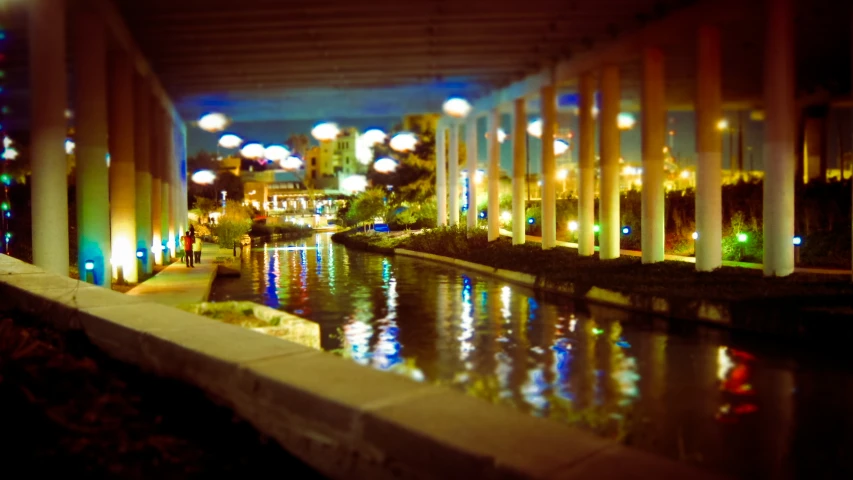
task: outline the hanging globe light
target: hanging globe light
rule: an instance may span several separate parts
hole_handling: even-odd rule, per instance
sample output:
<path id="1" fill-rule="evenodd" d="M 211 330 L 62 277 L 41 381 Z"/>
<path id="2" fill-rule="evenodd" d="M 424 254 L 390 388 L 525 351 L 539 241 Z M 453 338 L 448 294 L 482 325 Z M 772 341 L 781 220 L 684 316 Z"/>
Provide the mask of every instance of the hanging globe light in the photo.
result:
<path id="1" fill-rule="evenodd" d="M 413 151 L 418 143 L 418 139 L 413 133 L 407 132 L 401 132 L 392 137 L 390 143 L 390 147 L 394 150 L 400 152 L 406 152 Z"/>
<path id="2" fill-rule="evenodd" d="M 281 145 L 268 145 L 264 150 L 264 158 L 271 161 L 276 162 L 280 162 L 287 159 L 290 155 L 290 151 L 285 147 Z"/>
<path id="3" fill-rule="evenodd" d="M 288 156 L 288 157 L 280 161 L 281 167 L 286 170 L 297 170 L 301 168 L 304 162 L 298 157 L 294 156 Z"/>
<path id="4" fill-rule="evenodd" d="M 387 137 L 386 133 L 379 129 L 374 128 L 368 130 L 364 132 L 361 136 L 364 140 L 365 144 L 372 146 L 384 142 Z"/>
<path id="5" fill-rule="evenodd" d="M 222 147 L 228 149 L 232 149 L 237 148 L 242 144 L 243 140 L 239 136 L 232 134 L 224 134 L 219 138 L 218 144 Z"/>
<path id="6" fill-rule="evenodd" d="M 443 107 L 445 114 L 454 118 L 465 118 L 470 112 L 472 107 L 468 101 L 462 98 L 454 97 L 444 102 Z"/>
<path id="7" fill-rule="evenodd" d="M 629 113 L 622 112 L 617 115 L 617 127 L 621 130 L 631 130 L 635 126 L 636 122 L 634 116 Z"/>
<path id="8" fill-rule="evenodd" d="M 380 173 L 390 173 L 396 170 L 398 164 L 395 160 L 385 157 L 387 158 L 382 158 L 374 162 L 373 166 L 374 170 Z"/>
<path id="9" fill-rule="evenodd" d="M 554 142 L 554 155 L 561 155 L 569 150 L 569 143 L 565 141 L 557 138 Z"/>
<path id="10" fill-rule="evenodd" d="M 326 122 L 318 124 L 312 129 L 311 133 L 314 138 L 319 141 L 329 141 L 334 140 L 338 136 L 340 132 L 338 126 L 334 123 Z"/>
<path id="11" fill-rule="evenodd" d="M 209 185 L 214 183 L 216 177 L 215 173 L 210 170 L 202 170 L 196 172 L 192 174 L 191 179 L 194 183 L 204 185 Z"/>
<path id="12" fill-rule="evenodd" d="M 240 152 L 243 157 L 251 159 L 262 159 L 265 154 L 265 150 L 262 144 L 258 143 L 251 143 L 244 145 Z"/>
<path id="13" fill-rule="evenodd" d="M 223 113 L 208 113 L 201 117 L 198 122 L 198 126 L 202 129 L 209 132 L 218 132 L 225 129 L 229 122 L 228 118 Z"/>

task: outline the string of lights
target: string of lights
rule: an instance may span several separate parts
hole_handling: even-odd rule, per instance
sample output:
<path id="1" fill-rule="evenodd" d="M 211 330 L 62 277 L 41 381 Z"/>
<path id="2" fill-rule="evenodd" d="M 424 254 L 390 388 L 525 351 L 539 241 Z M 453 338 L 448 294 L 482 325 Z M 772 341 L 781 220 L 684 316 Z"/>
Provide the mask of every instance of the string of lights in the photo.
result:
<path id="1" fill-rule="evenodd" d="M 0 184 L 3 194 L 0 200 L 0 232 L 2 236 L 0 240 L 1 253 L 9 254 L 12 237 L 10 226 L 10 220 L 12 216 L 12 205 L 10 200 L 9 191 L 12 182 L 12 178 L 7 169 L 8 162 L 14 160 L 17 154 L 12 145 L 12 140 L 7 136 L 5 118 L 10 109 L 6 105 L 6 72 L 5 68 L 7 40 L 5 26 L 0 23 L 0 136 L 3 140 L 3 150 L 0 156 Z"/>

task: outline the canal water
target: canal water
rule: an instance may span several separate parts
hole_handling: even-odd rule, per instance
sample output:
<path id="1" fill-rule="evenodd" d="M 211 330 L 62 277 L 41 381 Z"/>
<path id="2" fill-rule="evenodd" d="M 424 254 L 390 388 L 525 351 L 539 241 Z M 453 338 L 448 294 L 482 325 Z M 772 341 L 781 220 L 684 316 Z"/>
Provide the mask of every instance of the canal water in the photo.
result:
<path id="1" fill-rule="evenodd" d="M 352 251 L 333 243 L 327 233 L 299 240 L 258 245 L 243 251 L 242 277 L 217 279 L 210 300 L 251 300 L 310 319 L 321 326 L 323 349 L 343 354 L 359 363 L 431 383 L 449 385 L 489 402 L 510 406 L 526 413 L 573 425 L 631 446 L 693 464 L 707 470 L 744 478 L 853 478 L 853 364 L 843 352 L 805 351 L 767 339 L 742 338 L 718 329 L 655 319 L 614 309 L 548 297 L 497 279 L 432 262 Z"/>

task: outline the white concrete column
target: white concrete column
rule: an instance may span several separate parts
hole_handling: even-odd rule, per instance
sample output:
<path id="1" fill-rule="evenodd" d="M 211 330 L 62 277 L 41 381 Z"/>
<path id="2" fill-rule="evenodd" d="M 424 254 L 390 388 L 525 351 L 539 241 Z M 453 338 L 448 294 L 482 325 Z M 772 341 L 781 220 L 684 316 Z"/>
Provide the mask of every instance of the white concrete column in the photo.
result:
<path id="1" fill-rule="evenodd" d="M 599 215 L 601 226 L 599 238 L 599 256 L 602 260 L 619 258 L 620 252 L 620 236 L 621 230 L 619 182 L 620 174 L 619 160 L 621 148 L 620 132 L 618 126 L 621 93 L 619 67 L 615 65 L 607 65 L 601 71 L 600 87 L 602 100 L 600 112 L 601 125 L 600 148 L 601 183 L 600 188 Z"/>
<path id="2" fill-rule="evenodd" d="M 647 264 L 664 261 L 664 156 L 663 149 L 665 145 L 666 123 L 664 61 L 663 53 L 660 49 L 648 47 L 643 50 L 642 107 L 642 159 L 643 169 L 642 173 L 641 212 L 641 238 L 642 262 Z"/>
<path id="3" fill-rule="evenodd" d="M 436 132 L 436 184 L 437 214 L 437 226 L 441 227 L 447 225 L 447 190 L 446 165 L 447 161 L 446 152 L 446 130 L 444 122 L 440 122 Z"/>
<path id="4" fill-rule="evenodd" d="M 33 263 L 49 272 L 67 276 L 69 272 L 68 204 L 67 197 L 67 161 L 64 146 L 66 135 L 66 123 L 65 112 L 67 105 L 65 0 L 30 0 L 28 33 L 30 66 L 31 126 L 31 150 L 32 182 L 31 199 Z"/>
<path id="5" fill-rule="evenodd" d="M 172 119 L 168 112 L 164 112 L 163 124 L 165 144 L 163 153 L 166 172 L 166 177 L 169 182 L 166 188 L 166 192 L 168 200 L 165 205 L 166 209 L 164 212 L 167 218 L 169 241 L 169 246 L 172 256 L 175 257 L 179 247 L 180 249 L 176 227 L 175 208 L 177 197 L 175 190 L 176 184 L 176 170 L 175 159 L 173 154 L 174 146 L 174 141 L 172 123 Z"/>
<path id="6" fill-rule="evenodd" d="M 159 265 L 164 265 L 163 237 L 162 218 L 162 172 L 163 168 L 161 151 L 162 135 L 160 128 L 160 121 L 161 115 L 159 102 L 152 96 L 149 111 L 149 116 L 151 172 L 152 176 L 151 185 L 151 205 L 152 251 L 155 263 Z"/>
<path id="7" fill-rule="evenodd" d="M 453 120 L 449 127 L 449 155 L 448 162 L 449 206 L 449 226 L 457 226 L 459 223 L 460 210 L 459 197 L 460 199 L 459 190 L 460 181 L 459 168 L 459 130 L 460 126 L 458 120 Z"/>
<path id="8" fill-rule="evenodd" d="M 523 97 L 514 101 L 512 138 L 513 146 L 512 205 L 512 221 L 513 245 L 520 245 L 525 243 L 526 216 L 525 193 L 526 183 L 527 133 L 526 101 Z"/>
<path id="9" fill-rule="evenodd" d="M 127 54 L 123 52 L 115 52 L 110 55 L 109 70 L 109 141 L 111 161 L 109 171 L 110 191 L 111 259 L 113 280 L 119 280 L 119 268 L 126 282 L 134 283 L 138 281 L 135 252 L 136 240 L 136 214 L 134 140 L 134 113 L 133 66 Z"/>
<path id="10" fill-rule="evenodd" d="M 189 226 L 188 209 L 189 209 L 188 186 L 189 178 L 187 172 L 187 157 L 186 134 L 186 126 L 182 121 L 178 126 L 179 135 L 178 149 L 178 159 L 180 171 L 180 183 L 182 191 L 181 196 L 181 207 L 180 211 L 181 217 L 184 227 L 184 231 L 188 230 Z"/>
<path id="11" fill-rule="evenodd" d="M 73 57 L 75 65 L 75 115 L 76 195 L 78 258 L 77 262 L 81 280 L 89 281 L 85 266 L 90 261 L 93 265 L 91 281 L 98 285 L 110 286 L 109 260 L 111 256 L 110 227 L 109 179 L 106 157 L 108 152 L 106 42 L 106 30 L 101 16 L 95 13 L 82 11 L 74 16 Z"/>
<path id="12" fill-rule="evenodd" d="M 140 262 L 141 268 L 140 275 L 153 273 L 153 258 L 151 247 L 153 242 L 152 223 L 152 197 L 151 152 L 151 123 L 150 116 L 151 98 L 147 79 L 135 74 L 134 89 L 134 143 L 136 214 L 136 250 L 145 252 Z"/>
<path id="13" fill-rule="evenodd" d="M 697 78 L 696 97 L 697 151 L 698 160 L 696 178 L 696 230 L 698 237 L 695 242 L 696 256 L 696 270 L 701 271 L 711 271 L 722 266 L 721 242 L 722 238 L 721 173 L 722 165 L 722 144 L 721 131 L 716 127 L 722 116 L 721 63 L 720 33 L 718 27 L 704 26 L 698 32 Z"/>
<path id="14" fill-rule="evenodd" d="M 477 116 L 471 115 L 466 126 L 466 141 L 468 194 L 467 229 L 471 231 L 477 228 L 478 215 L 477 208 L 477 187 L 476 180 L 478 165 L 477 156 Z"/>
<path id="15" fill-rule="evenodd" d="M 491 241 L 497 240 L 500 236 L 500 201 L 499 197 L 500 191 L 500 146 L 497 133 L 500 122 L 500 111 L 496 108 L 489 112 L 487 120 L 487 147 L 488 169 L 487 173 L 488 179 L 488 210 L 487 214 L 488 234 L 488 240 Z"/>
<path id="16" fill-rule="evenodd" d="M 555 168 L 554 139 L 557 126 L 556 117 L 556 88 L 551 84 L 540 89 L 542 117 L 541 175 L 542 181 L 542 249 L 550 249 L 556 247 L 556 185 Z"/>
<path id="17" fill-rule="evenodd" d="M 171 174 L 167 151 L 169 147 L 169 143 L 167 129 L 165 125 L 167 116 L 163 106 L 158 103 L 158 113 L 156 126 L 158 137 L 158 144 L 157 161 L 159 162 L 160 182 L 160 224 L 161 234 L 166 245 L 163 261 L 164 265 L 171 264 L 175 251 L 175 244 L 169 228 L 169 224 L 171 200 Z"/>
<path id="18" fill-rule="evenodd" d="M 792 242 L 794 231 L 795 126 L 796 122 L 793 0 L 766 0 L 766 30 L 764 88 L 766 118 L 764 132 L 764 167 L 765 171 L 763 197 L 764 276 L 786 276 L 794 272 L 794 248 Z"/>
<path id="19" fill-rule="evenodd" d="M 579 181 L 578 224 L 578 254 L 582 256 L 590 256 L 594 254 L 595 239 L 594 224 L 595 180 L 594 143 L 595 139 L 593 111 L 595 104 L 595 89 L 593 75 L 588 72 L 581 75 L 579 81 Z"/>

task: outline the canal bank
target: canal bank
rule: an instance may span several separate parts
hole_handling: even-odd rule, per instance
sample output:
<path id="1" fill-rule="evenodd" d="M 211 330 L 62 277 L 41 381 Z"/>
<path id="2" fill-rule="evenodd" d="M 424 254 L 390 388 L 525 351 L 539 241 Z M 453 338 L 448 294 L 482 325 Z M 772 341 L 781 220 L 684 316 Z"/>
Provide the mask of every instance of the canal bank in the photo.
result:
<path id="1" fill-rule="evenodd" d="M 211 301 L 253 301 L 306 318 L 320 326 L 321 346 L 358 364 L 466 393 L 476 405 L 497 404 L 552 422 L 571 425 L 629 446 L 685 462 L 710 471 L 743 478 L 801 478 L 821 472 L 853 472 L 844 452 L 853 447 L 853 418 L 847 406 L 853 399 L 853 365 L 843 348 L 813 348 L 798 342 L 708 326 L 699 322 L 675 322 L 593 302 L 577 302 L 563 296 L 549 294 L 467 268 L 400 255 L 378 255 L 345 248 L 326 235 L 244 251 L 240 277 L 215 280 Z"/>
<path id="2" fill-rule="evenodd" d="M 853 285 L 846 276 L 817 273 L 799 273 L 786 278 L 764 278 L 759 270 L 727 267 L 708 273 L 698 273 L 690 263 L 670 261 L 644 266 L 639 258 L 631 257 L 602 261 L 595 257 L 579 257 L 575 251 L 560 246 L 545 252 L 537 245 L 513 246 L 507 238 L 488 243 L 483 233 L 467 238 L 464 230 L 447 229 L 442 231 L 427 231 L 395 242 L 395 253 L 444 263 L 487 274 L 538 290 L 667 318 L 708 323 L 732 329 L 806 339 L 823 340 L 835 338 L 847 324 L 827 323 L 824 316 L 802 316 L 802 312 L 812 309 L 845 306 L 853 302 Z M 336 234 L 333 239 L 349 247 L 372 252 L 379 236 Z"/>

